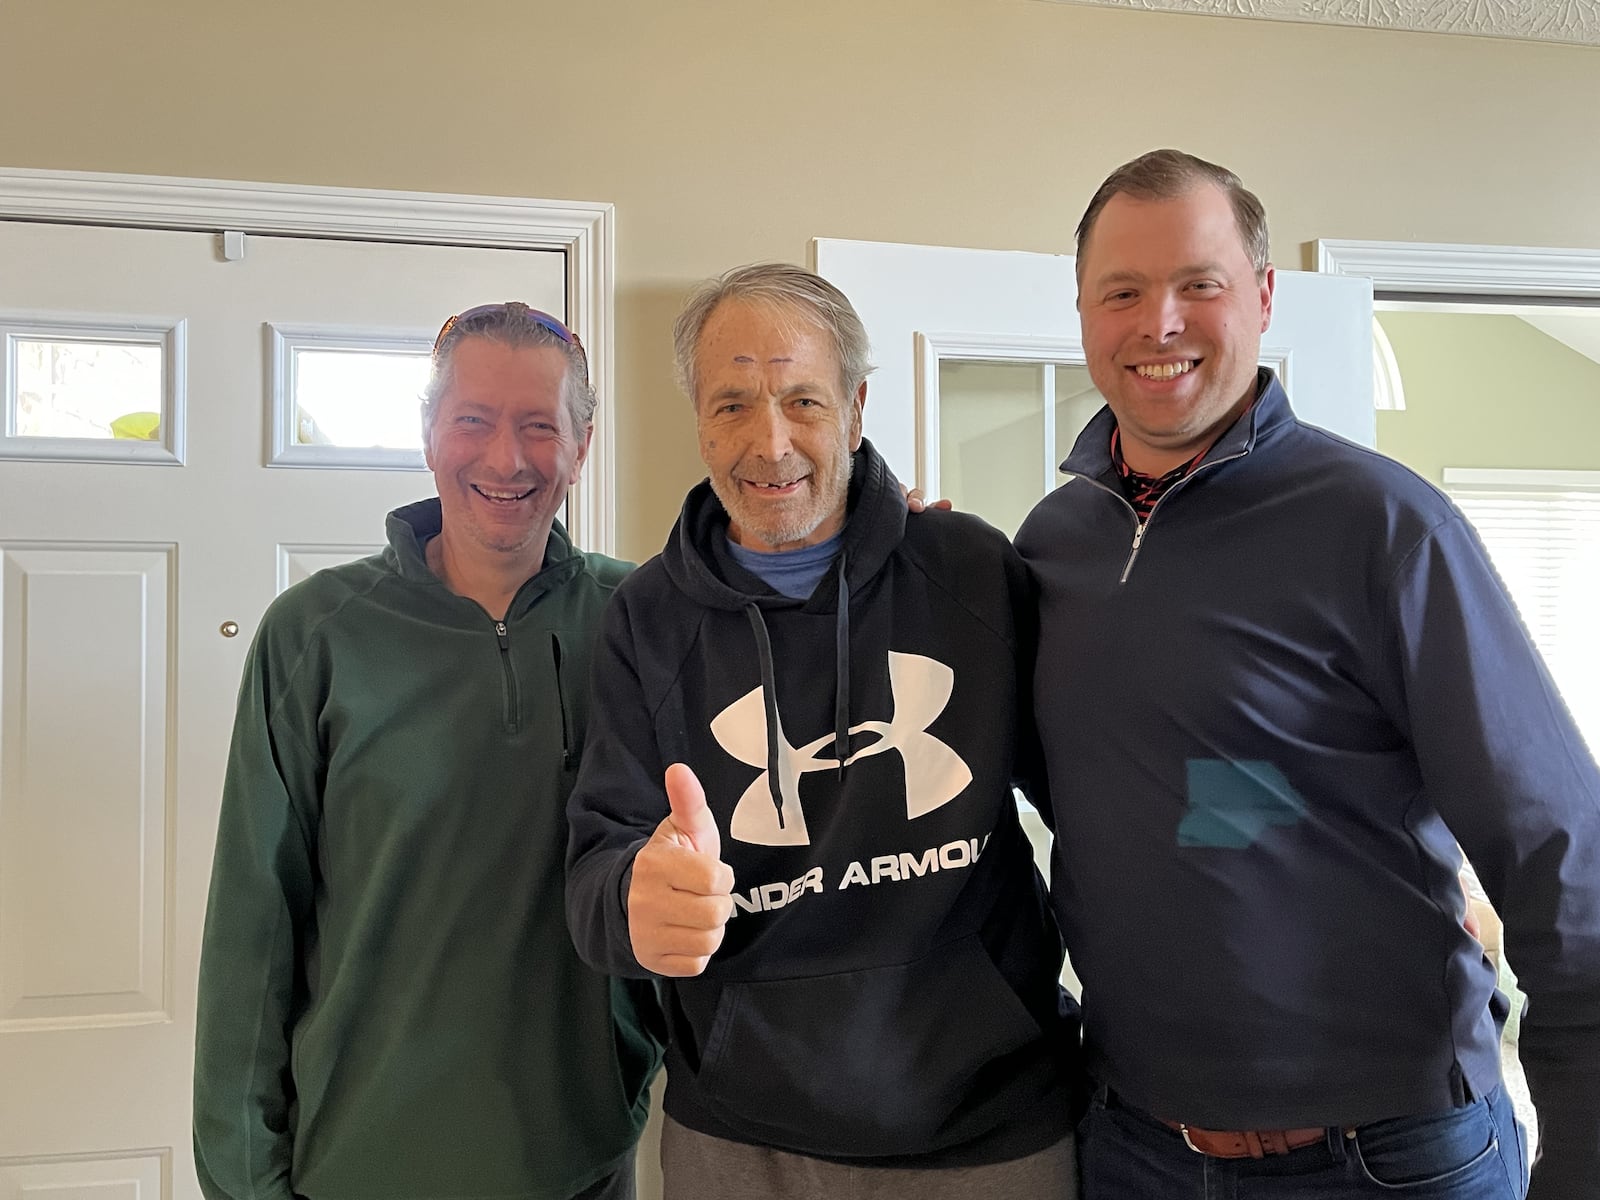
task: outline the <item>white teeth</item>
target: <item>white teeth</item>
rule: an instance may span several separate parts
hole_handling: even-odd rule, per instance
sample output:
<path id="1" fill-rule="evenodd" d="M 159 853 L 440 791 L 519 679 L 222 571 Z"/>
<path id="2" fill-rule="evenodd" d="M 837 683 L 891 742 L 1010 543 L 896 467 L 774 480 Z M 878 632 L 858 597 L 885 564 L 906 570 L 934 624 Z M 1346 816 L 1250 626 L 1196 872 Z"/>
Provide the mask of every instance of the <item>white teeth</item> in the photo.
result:
<path id="1" fill-rule="evenodd" d="M 475 489 L 482 495 L 491 500 L 508 501 L 520 500 L 531 494 L 532 489 L 525 491 L 509 491 L 486 488 L 480 485 L 474 485 Z"/>
<path id="2" fill-rule="evenodd" d="M 1175 363 L 1138 365 L 1133 369 L 1142 377 L 1159 380 L 1170 379 L 1190 371 L 1195 365 L 1194 359 Z"/>

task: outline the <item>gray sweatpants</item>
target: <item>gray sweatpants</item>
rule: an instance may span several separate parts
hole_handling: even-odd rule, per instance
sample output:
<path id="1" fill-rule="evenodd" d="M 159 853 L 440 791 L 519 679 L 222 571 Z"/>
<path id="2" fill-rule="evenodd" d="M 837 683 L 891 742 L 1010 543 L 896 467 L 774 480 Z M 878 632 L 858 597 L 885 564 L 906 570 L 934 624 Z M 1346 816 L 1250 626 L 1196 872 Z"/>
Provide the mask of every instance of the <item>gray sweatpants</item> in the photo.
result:
<path id="1" fill-rule="evenodd" d="M 990 1165 L 936 1169 L 845 1165 L 778 1150 L 758 1147 L 700 1134 L 665 1116 L 662 1130 L 661 1159 L 664 1187 L 663 1200 L 967 1200 L 991 1197 L 1016 1197 L 1031 1200 L 1076 1200 L 1078 1193 L 1074 1136 L 1070 1132 L 1052 1147 L 1017 1160 Z"/>

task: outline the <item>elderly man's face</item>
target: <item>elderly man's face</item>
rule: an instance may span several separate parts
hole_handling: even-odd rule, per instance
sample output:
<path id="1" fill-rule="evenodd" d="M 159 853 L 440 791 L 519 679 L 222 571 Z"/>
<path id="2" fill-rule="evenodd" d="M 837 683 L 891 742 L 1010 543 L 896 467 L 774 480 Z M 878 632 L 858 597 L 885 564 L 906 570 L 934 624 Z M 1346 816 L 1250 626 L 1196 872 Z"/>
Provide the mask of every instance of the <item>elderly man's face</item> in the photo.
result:
<path id="1" fill-rule="evenodd" d="M 1274 278 L 1271 268 L 1259 279 L 1241 238 L 1228 197 L 1220 188 L 1203 184 L 1172 200 L 1142 200 L 1115 194 L 1094 221 L 1081 257 L 1079 306 L 1085 352 L 1091 377 L 1118 419 L 1126 461 L 1137 471 L 1160 475 L 1204 450 L 1253 400 L 1261 336 L 1270 322 Z"/>
<path id="2" fill-rule="evenodd" d="M 467 337 L 455 348 L 450 385 L 441 397 L 425 447 L 425 459 L 434 476 L 441 503 L 444 535 L 456 553 L 495 556 L 517 555 L 542 548 L 569 489 L 577 480 L 589 446 L 591 428 L 575 429 L 562 391 L 568 361 L 559 349 L 544 346 L 513 349 L 488 338 Z"/>
<path id="3" fill-rule="evenodd" d="M 843 527 L 852 454 L 860 446 L 865 383 L 851 396 L 842 389 L 838 356 L 828 333 L 797 312 L 768 304 L 725 301 L 714 310 L 703 327 L 697 346 L 695 407 L 700 451 L 714 491 L 730 516 L 730 538 L 742 546 L 765 551 L 794 549 L 824 541 Z"/>

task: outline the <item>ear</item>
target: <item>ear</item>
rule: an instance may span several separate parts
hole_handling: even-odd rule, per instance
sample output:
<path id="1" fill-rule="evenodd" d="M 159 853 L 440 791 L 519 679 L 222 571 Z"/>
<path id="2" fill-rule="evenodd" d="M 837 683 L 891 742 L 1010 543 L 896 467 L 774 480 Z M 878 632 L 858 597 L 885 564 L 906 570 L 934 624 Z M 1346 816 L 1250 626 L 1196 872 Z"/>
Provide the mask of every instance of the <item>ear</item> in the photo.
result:
<path id="1" fill-rule="evenodd" d="M 1271 324 L 1273 298 L 1275 283 L 1275 269 L 1270 262 L 1266 268 L 1260 286 L 1260 293 L 1262 308 L 1262 315 L 1261 332 L 1265 333 Z"/>
<path id="2" fill-rule="evenodd" d="M 592 440 L 593 428 L 593 422 L 585 425 L 578 440 L 578 446 L 572 469 L 569 476 L 568 487 L 575 486 L 578 482 L 582 468 L 586 462 Z"/>
<path id="3" fill-rule="evenodd" d="M 850 436 L 849 448 L 852 453 L 859 449 L 863 435 L 863 417 L 867 394 L 867 382 L 862 380 L 852 401 Z"/>

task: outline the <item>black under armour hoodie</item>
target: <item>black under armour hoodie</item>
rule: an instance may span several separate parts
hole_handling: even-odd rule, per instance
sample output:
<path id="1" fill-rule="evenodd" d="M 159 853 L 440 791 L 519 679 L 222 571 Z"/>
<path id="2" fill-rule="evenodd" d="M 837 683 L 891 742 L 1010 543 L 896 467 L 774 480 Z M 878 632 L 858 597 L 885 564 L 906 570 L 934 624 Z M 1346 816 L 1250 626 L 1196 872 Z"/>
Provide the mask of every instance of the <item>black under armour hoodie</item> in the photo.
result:
<path id="1" fill-rule="evenodd" d="M 620 976 L 648 976 L 632 954 L 623 902 L 634 856 L 668 812 L 664 768 L 681 760 L 699 775 L 735 880 L 735 907 L 722 945 L 701 977 L 661 981 L 669 1029 L 665 1110 L 684 1126 L 714 1136 L 833 1159 L 925 1166 L 1008 1162 L 1064 1137 L 1077 1062 L 1077 1011 L 1057 985 L 1062 947 L 1013 797 L 1033 740 L 1029 697 L 1035 606 L 1026 571 L 1005 536 L 973 516 L 939 511 L 908 517 L 898 482 L 868 442 L 855 455 L 841 555 L 807 600 L 787 599 L 738 566 L 726 549 L 728 517 L 707 482 L 693 489 L 664 551 L 624 581 L 607 610 L 593 676 L 593 711 L 579 779 L 569 805 L 568 914 L 579 955 L 596 967 Z"/>

